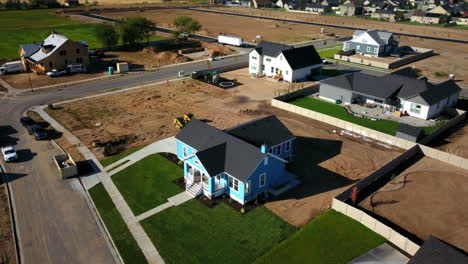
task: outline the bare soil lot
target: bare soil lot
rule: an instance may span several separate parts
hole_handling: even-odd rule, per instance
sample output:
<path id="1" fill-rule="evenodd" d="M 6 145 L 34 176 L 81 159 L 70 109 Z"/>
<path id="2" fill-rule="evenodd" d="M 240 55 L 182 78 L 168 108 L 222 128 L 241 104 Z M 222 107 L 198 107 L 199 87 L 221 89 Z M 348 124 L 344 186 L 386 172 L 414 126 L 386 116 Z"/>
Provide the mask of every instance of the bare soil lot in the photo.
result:
<path id="1" fill-rule="evenodd" d="M 397 177 L 378 191 L 373 200 L 375 213 L 382 216 L 424 240 L 433 235 L 458 247 L 468 251 L 468 208 L 465 201 L 468 197 L 468 171 L 427 157 L 423 158 L 404 171 Z M 370 196 L 358 205 L 371 211 Z"/>
<path id="2" fill-rule="evenodd" d="M 179 130 L 171 123 L 174 117 L 191 112 L 199 119 L 204 119 L 212 125 L 222 129 L 271 114 L 276 114 L 298 138 L 297 162 L 291 166 L 305 184 L 265 206 L 293 225 L 300 226 L 321 213 L 331 204 L 331 198 L 358 179 L 362 178 L 381 166 L 400 153 L 399 149 L 388 149 L 379 145 L 341 136 L 332 132 L 334 128 L 329 125 L 271 107 L 269 101 L 274 96 L 275 90 L 288 88 L 288 83 L 277 83 L 267 79 L 252 79 L 248 77 L 247 68 L 235 71 L 222 74 L 224 78 L 235 79 L 242 85 L 229 89 L 223 89 L 193 80 L 184 80 L 138 90 L 61 105 L 61 109 L 48 112 L 96 153 L 97 157 L 103 157 L 103 145 L 112 145 L 121 150 L 135 147 L 175 135 Z"/>
<path id="3" fill-rule="evenodd" d="M 174 28 L 173 23 L 175 17 L 184 15 L 189 16 L 199 21 L 203 27 L 199 34 L 217 37 L 220 33 L 242 37 L 246 41 L 251 42 L 255 41 L 256 36 L 260 35 L 268 40 L 286 43 L 293 43 L 303 41 L 323 38 L 320 34 L 321 27 L 317 26 L 304 25 L 295 23 L 290 23 L 232 16 L 218 14 L 214 14 L 188 10 L 176 9 L 163 10 L 139 12 L 117 12 L 103 13 L 104 16 L 119 18 L 136 15 L 145 17 L 155 22 L 157 26 L 168 28 Z M 325 32 L 341 35 L 349 35 L 353 32 L 349 30 L 327 28 Z"/>
<path id="4" fill-rule="evenodd" d="M 441 136 L 441 139 L 434 141 L 431 146 L 443 151 L 468 159 L 468 121 L 465 120 L 458 125 L 452 128 Z"/>

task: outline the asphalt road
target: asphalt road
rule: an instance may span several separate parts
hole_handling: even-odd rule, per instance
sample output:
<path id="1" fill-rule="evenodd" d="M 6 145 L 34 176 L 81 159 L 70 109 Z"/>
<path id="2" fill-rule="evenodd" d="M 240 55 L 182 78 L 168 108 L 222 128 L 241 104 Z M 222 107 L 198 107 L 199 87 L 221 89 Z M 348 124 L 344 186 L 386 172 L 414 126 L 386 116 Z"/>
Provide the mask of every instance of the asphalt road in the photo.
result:
<path id="1" fill-rule="evenodd" d="M 154 82 L 176 77 L 180 69 L 188 73 L 197 70 L 207 69 L 208 63 L 202 63 L 185 65 L 178 68 L 169 68 L 151 72 L 98 81 L 66 88 L 52 89 L 22 93 L 15 95 L 7 94 L 0 97 L 0 144 L 13 144 L 19 151 L 20 161 L 16 163 L 10 163 L 5 166 L 13 193 L 16 210 L 23 263 L 114 263 L 113 251 L 108 248 L 104 235 L 101 231 L 85 198 L 82 188 L 77 179 L 67 180 L 60 180 L 51 158 L 56 152 L 50 141 L 35 141 L 20 124 L 19 120 L 23 112 L 32 106 L 72 97 L 82 96 L 141 84 L 145 82 Z M 242 55 L 238 59 L 232 58 L 210 62 L 211 67 L 221 66 L 247 61 L 247 55 Z"/>
<path id="2" fill-rule="evenodd" d="M 334 25 L 319 23 L 310 22 L 294 20 L 275 18 L 271 18 L 259 16 L 232 13 L 228 12 L 216 11 L 203 9 L 191 8 L 186 8 L 193 11 L 221 14 L 242 17 L 244 17 L 260 19 L 277 21 L 294 23 L 310 25 L 319 26 L 338 28 L 342 29 L 359 30 L 367 30 L 364 28 L 360 28 L 345 26 Z M 429 36 L 423 35 L 412 34 L 400 33 L 393 33 L 396 35 L 411 37 L 416 37 L 426 39 L 436 40 L 450 42 L 454 42 L 459 43 L 468 44 L 468 40 L 453 39 L 436 37 Z"/>

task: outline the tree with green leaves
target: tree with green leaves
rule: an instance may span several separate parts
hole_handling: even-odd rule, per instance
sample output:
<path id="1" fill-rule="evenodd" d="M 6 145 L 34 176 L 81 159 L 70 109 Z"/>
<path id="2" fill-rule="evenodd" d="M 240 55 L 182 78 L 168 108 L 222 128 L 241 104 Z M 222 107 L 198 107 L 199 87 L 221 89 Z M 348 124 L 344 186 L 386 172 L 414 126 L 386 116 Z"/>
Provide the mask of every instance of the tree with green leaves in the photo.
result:
<path id="1" fill-rule="evenodd" d="M 400 21 L 404 20 L 405 16 L 404 18 L 404 13 L 402 12 L 396 12 L 395 15 L 395 20 Z"/>
<path id="2" fill-rule="evenodd" d="M 440 18 L 439 23 L 442 24 L 446 24 L 450 21 L 450 17 L 446 15 L 441 15 Z"/>
<path id="3" fill-rule="evenodd" d="M 176 28 L 175 32 L 174 30 L 174 35 L 178 38 L 182 36 L 185 39 L 188 35 L 200 30 L 202 27 L 200 23 L 196 20 L 188 16 L 178 16 L 180 17 L 176 17 L 173 23 Z"/>
<path id="4" fill-rule="evenodd" d="M 119 36 L 116 30 L 113 26 L 109 25 L 101 25 L 96 28 L 96 36 L 97 40 L 101 43 L 102 47 L 109 48 L 116 45 L 118 42 Z"/>
<path id="5" fill-rule="evenodd" d="M 153 32 L 153 28 L 155 25 L 153 22 L 143 17 L 129 17 L 123 19 L 117 23 L 117 28 L 120 36 L 124 45 L 131 46 L 135 46 L 139 42 L 144 40 L 148 41 L 151 36 Z"/>

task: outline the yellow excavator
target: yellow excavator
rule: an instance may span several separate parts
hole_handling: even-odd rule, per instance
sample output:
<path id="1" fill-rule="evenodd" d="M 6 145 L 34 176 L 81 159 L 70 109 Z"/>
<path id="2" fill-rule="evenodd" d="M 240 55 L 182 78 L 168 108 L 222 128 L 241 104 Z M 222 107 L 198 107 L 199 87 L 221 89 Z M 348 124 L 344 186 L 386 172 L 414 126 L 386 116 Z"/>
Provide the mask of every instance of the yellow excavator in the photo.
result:
<path id="1" fill-rule="evenodd" d="M 189 113 L 187 114 L 182 115 L 184 116 L 174 118 L 173 123 L 177 128 L 181 129 L 193 118 L 193 114 Z"/>

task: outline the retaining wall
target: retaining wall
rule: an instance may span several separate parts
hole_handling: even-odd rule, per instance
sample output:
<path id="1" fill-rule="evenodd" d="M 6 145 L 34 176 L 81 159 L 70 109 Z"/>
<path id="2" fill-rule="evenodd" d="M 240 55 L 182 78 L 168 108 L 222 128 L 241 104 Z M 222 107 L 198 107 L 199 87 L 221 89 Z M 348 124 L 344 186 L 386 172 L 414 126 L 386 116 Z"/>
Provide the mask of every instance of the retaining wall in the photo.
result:
<path id="1" fill-rule="evenodd" d="M 446 131 L 453 126 L 466 119 L 466 112 L 462 110 L 458 109 L 454 109 L 457 115 L 456 117 L 447 122 L 436 131 L 422 139 L 419 143 L 422 144 L 426 145 Z"/>
<path id="2" fill-rule="evenodd" d="M 340 212 L 350 217 L 359 222 L 378 234 L 382 236 L 389 241 L 412 256 L 419 250 L 420 246 L 412 241 L 408 238 L 402 235 L 393 229 L 384 224 L 373 217 L 362 211 L 335 198 L 333 198 L 332 203 L 332 209 Z"/>
<path id="3" fill-rule="evenodd" d="M 336 127 L 344 129 L 363 136 L 367 137 L 392 145 L 408 150 L 416 145 L 416 143 L 390 135 L 368 128 L 349 122 L 324 114 L 300 107 L 281 101 L 277 99 L 272 99 L 271 104 L 272 106 L 288 111 L 310 118 L 332 125 Z"/>
<path id="4" fill-rule="evenodd" d="M 399 67 L 410 63 L 433 55 L 433 50 L 415 47 L 410 47 L 414 50 L 420 53 L 409 56 L 405 58 L 397 59 L 396 61 L 390 62 L 380 61 L 358 57 L 349 56 L 337 54 L 334 55 L 334 59 L 339 60 L 370 66 L 386 69 L 391 69 Z"/>

